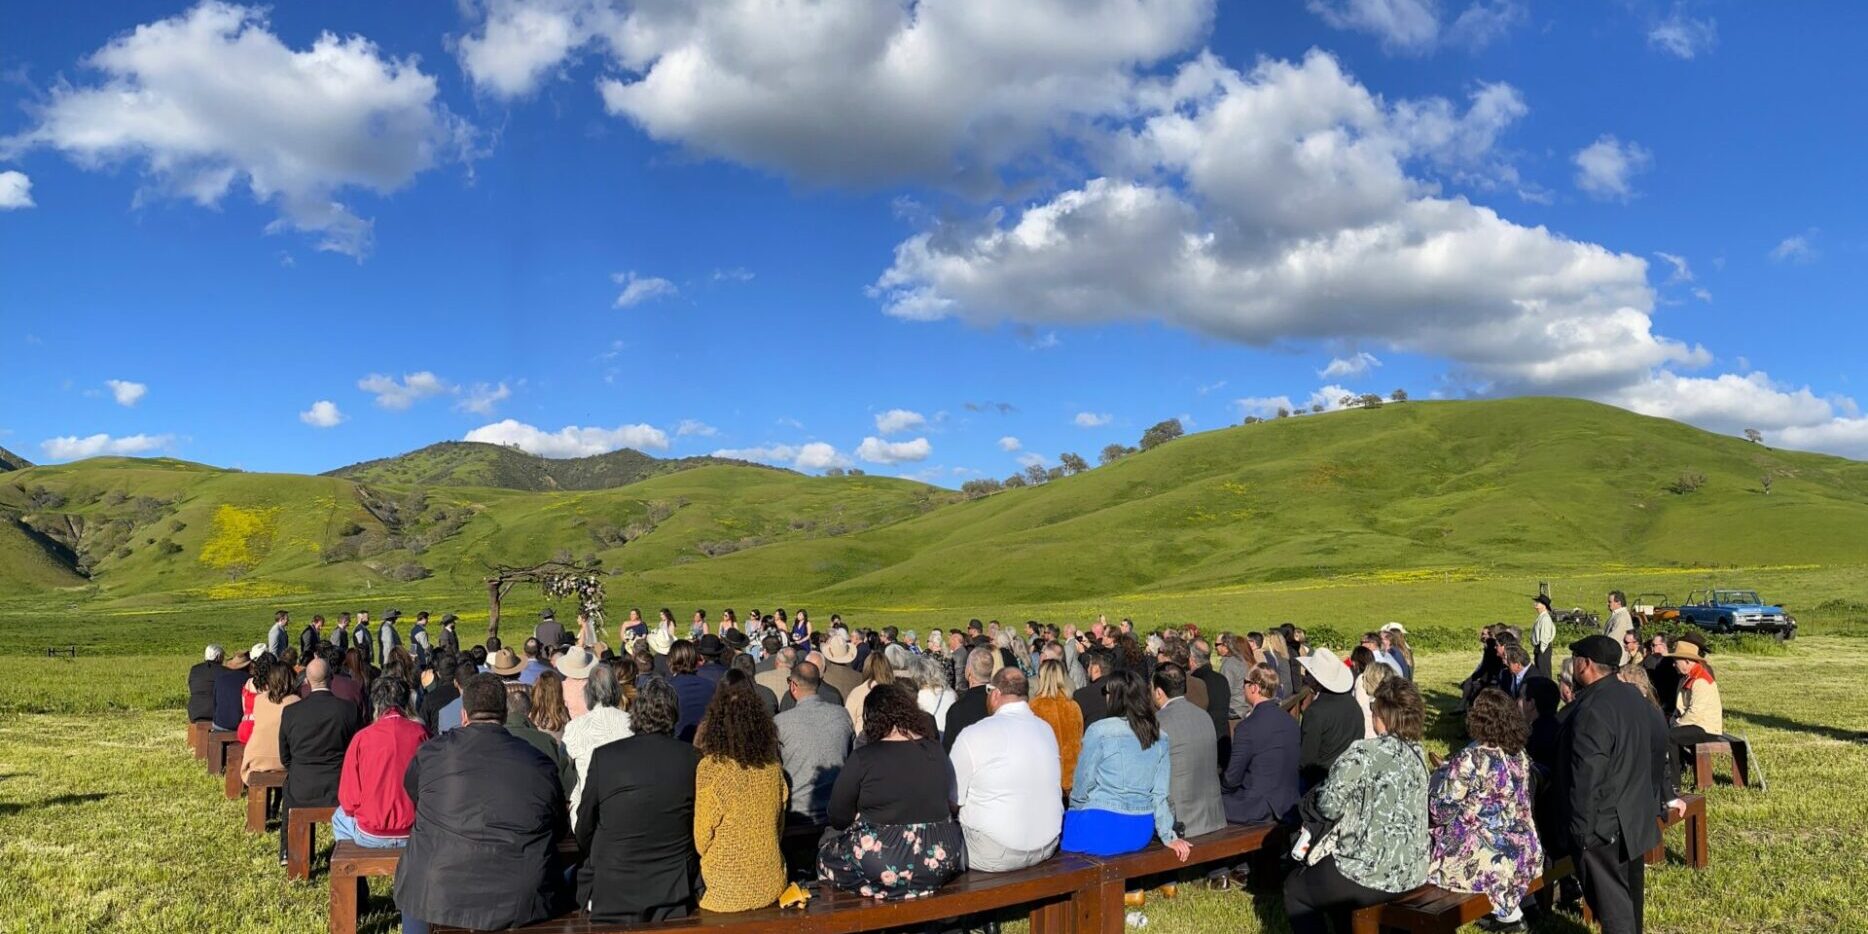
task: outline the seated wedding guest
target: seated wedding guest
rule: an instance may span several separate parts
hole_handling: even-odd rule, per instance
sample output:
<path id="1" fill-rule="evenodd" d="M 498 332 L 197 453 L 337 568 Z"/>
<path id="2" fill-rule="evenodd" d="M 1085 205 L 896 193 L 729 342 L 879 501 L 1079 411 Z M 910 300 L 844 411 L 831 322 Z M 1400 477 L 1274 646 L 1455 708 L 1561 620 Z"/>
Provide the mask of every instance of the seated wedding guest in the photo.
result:
<path id="1" fill-rule="evenodd" d="M 700 866 L 693 839 L 698 750 L 673 736 L 679 716 L 678 701 L 666 681 L 655 675 L 637 691 L 631 737 L 598 748 L 582 776 L 584 789 L 575 820 L 577 842 L 583 860 L 578 876 L 578 900 L 594 921 L 607 924 L 641 924 L 686 917 L 696 911 Z"/>
<path id="2" fill-rule="evenodd" d="M 246 688 L 251 678 L 252 661 L 250 653 L 243 651 L 222 663 L 222 670 L 217 673 L 214 684 L 212 726 L 216 731 L 237 732 L 246 715 L 244 699 Z"/>
<path id="3" fill-rule="evenodd" d="M 852 745 L 854 735 L 849 716 L 842 706 L 828 701 L 819 693 L 820 681 L 817 665 L 808 661 L 802 661 L 789 668 L 788 695 L 795 704 L 774 719 L 779 738 L 781 762 L 791 792 L 788 821 L 813 826 L 825 824 L 830 794 Z"/>
<path id="4" fill-rule="evenodd" d="M 696 747 L 702 758 L 696 768 L 693 828 L 694 847 L 699 854 L 703 886 L 700 907 L 711 912 L 739 912 L 773 905 L 787 883 L 779 836 L 788 802 L 774 719 L 749 673 L 742 678 L 730 675 L 716 694 L 697 729 Z"/>
<path id="5" fill-rule="evenodd" d="M 1640 662 L 1648 675 L 1650 685 L 1663 712 L 1670 715 L 1677 710 L 1678 693 L 1681 681 L 1675 660 L 1669 657 L 1673 650 L 1673 643 L 1666 635 L 1657 633 L 1648 642 L 1648 650 Z"/>
<path id="6" fill-rule="evenodd" d="M 580 646 L 574 646 L 555 659 L 555 668 L 563 679 L 562 694 L 568 712 L 573 720 L 587 711 L 585 698 L 584 682 L 599 662 L 597 656 Z"/>
<path id="7" fill-rule="evenodd" d="M 1062 807 L 1060 760 L 1052 727 L 1034 714 L 1027 700 L 1027 680 L 1020 669 L 1008 666 L 992 676 L 989 694 L 990 715 L 971 726 L 955 741 L 951 756 L 958 816 L 965 840 L 968 869 L 987 872 L 1006 872 L 1034 866 L 1055 854 L 1061 829 Z M 1061 677 L 1061 663 L 1051 662 L 1052 669 Z"/>
<path id="8" fill-rule="evenodd" d="M 257 699 L 264 694 L 271 669 L 275 667 L 290 668 L 269 654 L 254 655 L 254 662 L 248 670 L 248 680 L 242 687 L 242 718 L 236 730 L 237 740 L 243 744 L 249 741 L 254 727 L 254 706 Z"/>
<path id="9" fill-rule="evenodd" d="M 738 670 L 746 676 L 749 690 L 766 706 L 768 716 L 775 715 L 778 709 L 778 699 L 775 693 L 757 680 L 756 662 L 750 654 L 744 652 L 733 655 L 727 666 L 731 670 Z"/>
<path id="10" fill-rule="evenodd" d="M 1153 679 L 1153 698 L 1163 738 L 1168 743 L 1170 769 L 1169 804 L 1175 820 L 1177 833 L 1184 837 L 1196 837 L 1222 829 L 1226 823 L 1219 780 L 1218 745 L 1209 713 L 1195 706 L 1187 697 L 1187 686 L 1194 677 L 1174 663 L 1157 665 Z"/>
<path id="11" fill-rule="evenodd" d="M 1284 881 L 1284 903 L 1292 934 L 1321 934 L 1333 929 L 1347 934 L 1352 910 L 1385 902 L 1424 883 L 1429 867 L 1426 760 L 1420 744 L 1424 721 L 1424 705 L 1412 682 L 1397 677 L 1383 682 L 1372 701 L 1378 737 L 1356 740 L 1332 765 L 1315 798 L 1316 817 L 1330 827 L 1318 836 L 1309 835 L 1310 815 L 1292 855 L 1302 864 Z"/>
<path id="12" fill-rule="evenodd" d="M 407 716 L 409 684 L 398 677 L 386 675 L 371 686 L 374 721 L 355 735 L 346 751 L 338 787 L 338 806 L 332 817 L 332 838 L 374 848 L 405 847 L 416 811 L 403 782 L 410 763 L 429 734 L 420 722 Z"/>
<path id="13" fill-rule="evenodd" d="M 1168 796 L 1172 778 L 1167 737 L 1163 736 L 1142 674 L 1124 667 L 1103 679 L 1107 716 L 1091 724 L 1085 732 L 1064 820 L 1060 849 L 1097 856 L 1115 856 L 1143 849 L 1153 835 L 1185 861 L 1192 847 L 1176 833 Z"/>
<path id="14" fill-rule="evenodd" d="M 966 689 L 960 692 L 949 709 L 945 729 L 938 734 L 943 747 L 950 751 L 959 734 L 968 726 L 985 718 L 988 713 L 988 685 L 995 670 L 996 651 L 985 648 L 975 648 L 968 653 L 964 668 Z"/>
<path id="15" fill-rule="evenodd" d="M 563 677 L 553 670 L 541 673 L 531 686 L 528 720 L 534 727 L 558 740 L 562 741 L 564 731 L 571 718 L 563 693 Z"/>
<path id="16" fill-rule="evenodd" d="M 247 782 L 250 775 L 257 771 L 274 771 L 283 769 L 279 751 L 279 732 L 283 711 L 300 700 L 295 691 L 295 673 L 290 665 L 275 664 L 268 669 L 265 691 L 255 698 L 252 720 L 252 729 L 245 743 L 242 758 L 240 776 L 242 784 Z"/>
<path id="17" fill-rule="evenodd" d="M 1353 694 L 1354 675 L 1331 650 L 1319 647 L 1298 662 L 1314 692 L 1300 723 L 1300 776 L 1304 790 L 1314 787 L 1322 781 L 1339 756 L 1353 743 L 1364 738 L 1364 715 Z"/>
<path id="18" fill-rule="evenodd" d="M 588 709 L 586 713 L 571 720 L 564 730 L 563 744 L 571 759 L 576 779 L 569 799 L 573 813 L 573 824 L 587 783 L 589 765 L 595 751 L 601 747 L 629 737 L 633 728 L 631 715 L 620 708 L 621 692 L 613 671 L 608 666 L 598 665 L 592 668 L 583 684 Z"/>
<path id="19" fill-rule="evenodd" d="M 1471 742 L 1433 771 L 1429 783 L 1428 812 L 1432 832 L 1428 882 L 1450 891 L 1482 893 L 1489 898 L 1493 912 L 1478 924 L 1487 931 L 1527 931 L 1521 905 L 1530 885 L 1543 872 L 1543 853 L 1533 822 L 1531 763 L 1523 750 L 1528 730 L 1517 704 L 1498 688 L 1484 688 L 1475 696 L 1465 719 Z"/>
<path id="20" fill-rule="evenodd" d="M 508 712 L 505 724 L 509 733 L 527 742 L 552 761 L 558 772 L 568 802 L 575 788 L 577 769 L 560 739 L 534 726 L 530 721 L 531 705 L 530 689 L 526 685 L 510 679 L 507 683 Z"/>
<path id="21" fill-rule="evenodd" d="M 825 663 L 821 653 L 807 648 L 796 648 L 795 664 L 801 664 L 808 661 L 819 674 L 816 695 L 827 703 L 840 708 L 844 708 L 844 697 L 837 689 L 822 678 Z M 790 710 L 797 702 L 794 692 L 787 690 L 780 698 L 779 711 L 784 712 Z M 848 719 L 847 709 L 844 717 Z"/>
<path id="22" fill-rule="evenodd" d="M 1258 665 L 1248 669 L 1243 689 L 1249 714 L 1235 727 L 1229 761 L 1221 780 L 1224 807 L 1228 822 L 1243 824 L 1271 822 L 1295 823 L 1298 798 L 1299 727 L 1297 721 L 1276 702 L 1278 673 L 1269 665 Z"/>
<path id="23" fill-rule="evenodd" d="M 1062 791 L 1066 793 L 1071 789 L 1076 765 L 1085 729 L 1081 708 L 1076 703 L 1064 663 L 1057 659 L 1046 659 L 1040 663 L 1036 685 L 1029 703 L 1031 712 L 1050 726 L 1059 751 Z"/>
<path id="24" fill-rule="evenodd" d="M 1668 734 L 1668 746 L 1673 774 L 1679 774 L 1681 748 L 1704 742 L 1718 741 L 1723 736 L 1723 710 L 1718 686 L 1698 645 L 1684 639 L 1677 642 L 1669 656 L 1680 675 L 1676 704 L 1677 715 Z"/>
<path id="25" fill-rule="evenodd" d="M 307 666 L 305 678 L 311 693 L 283 710 L 279 732 L 279 761 L 287 773 L 281 796 L 279 837 L 281 865 L 286 861 L 288 813 L 294 807 L 336 807 L 338 786 L 346 752 L 351 740 L 365 724 L 354 705 L 333 695 L 327 686 L 333 671 L 324 658 L 314 658 Z"/>
<path id="26" fill-rule="evenodd" d="M 918 706 L 933 717 L 937 728 L 944 733 L 948 714 L 958 697 L 947 682 L 948 669 L 944 661 L 932 655 L 919 655 L 912 660 L 910 669 L 916 686 Z"/>
<path id="27" fill-rule="evenodd" d="M 191 667 L 187 679 L 189 694 L 187 705 L 187 714 L 190 722 L 211 722 L 214 715 L 214 683 L 220 672 L 224 670 L 222 663 L 224 652 L 219 644 L 209 644 L 204 651 L 204 660 Z"/>
<path id="28" fill-rule="evenodd" d="M 864 681 L 846 695 L 845 707 L 852 719 L 854 731 L 862 733 L 862 720 L 863 702 L 869 692 L 877 686 L 895 683 L 894 669 L 883 651 L 872 651 L 865 659 L 862 666 Z"/>
<path id="29" fill-rule="evenodd" d="M 718 680 L 698 672 L 702 662 L 694 644 L 686 640 L 672 642 L 667 662 L 672 673 L 669 683 L 676 693 L 680 709 L 680 716 L 676 730 L 676 738 L 691 743 L 697 727 L 719 684 Z"/>
<path id="30" fill-rule="evenodd" d="M 416 714 L 431 736 L 441 732 L 440 712 L 461 697 L 456 677 L 462 656 L 449 652 L 442 652 L 435 655 L 433 671 L 435 677 L 424 693 Z"/>
<path id="31" fill-rule="evenodd" d="M 480 930 L 502 930 L 550 918 L 562 911 L 564 873 L 556 843 L 566 833 L 566 803 L 556 768 L 544 754 L 505 730 L 507 691 L 499 675 L 478 674 L 462 689 L 464 726 L 422 744 L 404 775 L 404 787 L 416 809 L 408 845 L 397 867 L 394 894 L 405 934 L 427 934 L 431 924 Z"/>
<path id="32" fill-rule="evenodd" d="M 833 787 L 827 817 L 832 833 L 827 833 L 818 850 L 818 878 L 834 887 L 880 900 L 897 900 L 928 895 L 960 873 L 965 865 L 963 832 L 951 813 L 953 774 L 930 717 L 920 710 L 913 695 L 902 686 L 890 684 L 872 690 L 864 703 L 865 742 L 850 754 Z"/>

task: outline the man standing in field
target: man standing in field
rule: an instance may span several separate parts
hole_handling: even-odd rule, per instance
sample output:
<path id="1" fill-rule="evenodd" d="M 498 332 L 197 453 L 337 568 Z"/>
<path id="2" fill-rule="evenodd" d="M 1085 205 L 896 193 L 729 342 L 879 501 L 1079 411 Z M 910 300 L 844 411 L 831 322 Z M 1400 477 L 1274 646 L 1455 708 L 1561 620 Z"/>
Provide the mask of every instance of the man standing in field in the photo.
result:
<path id="1" fill-rule="evenodd" d="M 396 626 L 400 616 L 400 610 L 392 608 L 386 612 L 380 625 L 377 646 L 379 657 L 386 663 L 391 650 L 400 646 L 401 642 Z"/>
<path id="2" fill-rule="evenodd" d="M 329 636 L 328 641 L 337 648 L 340 656 L 347 651 L 350 645 L 350 630 L 352 618 L 350 613 L 346 612 L 340 614 L 337 622 Z"/>
<path id="3" fill-rule="evenodd" d="M 289 612 L 284 610 L 278 610 L 275 614 L 275 620 L 268 632 L 264 643 L 267 651 L 276 658 L 281 657 L 290 643 L 290 638 L 287 631 L 289 624 Z"/>
<path id="4" fill-rule="evenodd" d="M 357 612 L 355 625 L 352 631 L 352 641 L 359 652 L 365 667 L 373 663 L 373 650 L 374 638 L 370 628 L 369 614 L 367 610 L 361 610 Z"/>
<path id="5" fill-rule="evenodd" d="M 1544 678 L 1552 678 L 1551 659 L 1552 645 L 1556 636 L 1556 627 L 1550 613 L 1551 602 L 1548 596 L 1541 593 L 1533 599 L 1537 615 L 1531 631 L 1531 637 L 1534 653 L 1534 668 Z"/>
<path id="6" fill-rule="evenodd" d="M 1603 633 L 1619 647 L 1623 647 L 1625 636 L 1634 630 L 1632 615 L 1626 604 L 1625 593 L 1616 589 L 1608 594 L 1608 605 L 1610 616 Z M 1621 663 L 1626 664 L 1629 658 L 1624 646 L 1621 657 Z"/>

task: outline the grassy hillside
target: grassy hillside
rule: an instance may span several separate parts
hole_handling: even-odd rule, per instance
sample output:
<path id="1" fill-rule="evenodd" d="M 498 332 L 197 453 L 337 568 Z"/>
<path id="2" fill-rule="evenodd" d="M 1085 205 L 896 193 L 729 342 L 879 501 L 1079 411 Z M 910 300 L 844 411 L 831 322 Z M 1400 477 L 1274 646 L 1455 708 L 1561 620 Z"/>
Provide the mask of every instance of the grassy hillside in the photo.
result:
<path id="1" fill-rule="evenodd" d="M 1685 569 L 1850 567 L 1868 564 L 1868 463 L 1782 451 L 1576 400 L 1520 399 L 1482 402 L 1423 402 L 1281 420 L 1196 434 L 1076 476 L 972 500 L 909 481 L 872 477 L 813 477 L 753 467 L 709 466 L 669 473 L 605 491 L 535 493 L 495 488 L 361 484 L 345 478 L 250 474 L 169 460 L 102 459 L 8 473 L 0 488 L 0 556 L 22 554 L 35 537 L 70 552 L 69 566 L 9 560 L 2 578 L 24 590 L 81 586 L 124 607 L 389 591 L 476 600 L 485 565 L 593 555 L 618 578 L 608 588 L 624 605 L 755 600 L 893 609 L 1061 605 L 1093 598 L 1205 599 L 1246 588 L 1354 581 L 1373 585 L 1555 576 L 1678 574 Z"/>
<path id="2" fill-rule="evenodd" d="M 402 486 L 449 486 L 484 487 L 542 492 L 547 491 L 609 489 L 696 467 L 727 464 L 758 466 L 744 462 L 704 456 L 673 459 L 659 459 L 629 448 L 584 458 L 558 459 L 539 457 L 511 448 L 482 442 L 441 442 L 395 457 L 368 461 L 331 471 L 325 474 L 368 484 Z"/>
<path id="3" fill-rule="evenodd" d="M 3 447 L 0 447 L 0 472 L 10 471 L 32 466 L 31 462 Z"/>

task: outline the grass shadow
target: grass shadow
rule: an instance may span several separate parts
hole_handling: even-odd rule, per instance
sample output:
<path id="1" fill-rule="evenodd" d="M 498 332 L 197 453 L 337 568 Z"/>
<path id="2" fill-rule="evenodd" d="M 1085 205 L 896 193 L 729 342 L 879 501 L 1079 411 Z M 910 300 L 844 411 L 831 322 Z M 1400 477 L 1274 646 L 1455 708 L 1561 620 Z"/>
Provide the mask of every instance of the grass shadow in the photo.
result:
<path id="1" fill-rule="evenodd" d="M 1778 715 L 1732 710 L 1726 715 L 1763 728 L 1802 733 L 1845 742 L 1857 743 L 1868 742 L 1868 731 L 1852 730 L 1794 720 Z"/>
<path id="2" fill-rule="evenodd" d="M 6 816 L 39 808 L 53 807 L 72 804 L 88 803 L 113 797 L 116 793 L 98 792 L 65 794 L 30 803 L 18 802 L 0 802 L 0 816 Z"/>

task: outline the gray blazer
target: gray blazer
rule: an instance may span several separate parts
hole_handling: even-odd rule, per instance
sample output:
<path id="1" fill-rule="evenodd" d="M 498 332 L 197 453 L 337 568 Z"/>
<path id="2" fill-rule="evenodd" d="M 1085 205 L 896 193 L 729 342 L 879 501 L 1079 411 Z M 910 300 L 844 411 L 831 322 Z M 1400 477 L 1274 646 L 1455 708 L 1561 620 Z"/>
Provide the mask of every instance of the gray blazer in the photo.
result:
<path id="1" fill-rule="evenodd" d="M 1172 701 L 1157 713 L 1161 728 L 1169 740 L 1170 768 L 1169 804 L 1183 837 L 1194 837 L 1222 829 L 1226 825 L 1217 755 L 1217 739 L 1209 712 L 1183 698 Z"/>

